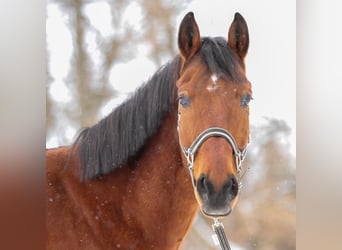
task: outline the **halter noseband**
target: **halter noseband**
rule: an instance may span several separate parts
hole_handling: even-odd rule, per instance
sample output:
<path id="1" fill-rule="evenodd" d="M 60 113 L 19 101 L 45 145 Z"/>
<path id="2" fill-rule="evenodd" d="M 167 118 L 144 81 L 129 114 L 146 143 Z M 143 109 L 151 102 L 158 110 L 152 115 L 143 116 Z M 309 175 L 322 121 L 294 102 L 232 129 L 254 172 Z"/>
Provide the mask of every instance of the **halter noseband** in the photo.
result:
<path id="1" fill-rule="evenodd" d="M 196 154 L 199 148 L 208 138 L 213 137 L 223 137 L 229 142 L 232 147 L 234 156 L 235 156 L 235 160 L 237 171 L 239 186 L 239 190 L 242 185 L 241 181 L 244 176 L 248 170 L 248 168 L 243 172 L 241 172 L 242 167 L 242 163 L 246 156 L 248 144 L 243 150 L 240 150 L 233 136 L 226 130 L 222 128 L 218 127 L 212 127 L 208 128 L 198 135 L 193 142 L 189 148 L 187 148 L 183 145 L 181 141 L 179 129 L 180 123 L 180 111 L 178 111 L 178 120 L 177 129 L 179 140 L 180 146 L 187 160 L 187 163 L 192 182 L 193 187 L 195 187 L 195 180 L 193 170 L 193 165 Z"/>

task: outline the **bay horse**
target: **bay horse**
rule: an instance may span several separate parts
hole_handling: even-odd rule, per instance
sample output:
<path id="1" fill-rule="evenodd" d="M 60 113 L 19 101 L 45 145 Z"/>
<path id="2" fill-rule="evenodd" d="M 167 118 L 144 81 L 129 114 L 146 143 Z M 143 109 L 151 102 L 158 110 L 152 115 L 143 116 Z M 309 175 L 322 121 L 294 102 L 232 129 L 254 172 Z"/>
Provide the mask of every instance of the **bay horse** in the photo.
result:
<path id="1" fill-rule="evenodd" d="M 251 84 L 246 77 L 244 60 L 249 46 L 249 36 L 246 20 L 237 12 L 229 29 L 227 40 L 221 37 L 201 37 L 193 12 L 189 12 L 183 19 L 179 27 L 178 36 L 179 55 L 162 67 L 130 97 L 103 119 L 93 126 L 86 128 L 81 132 L 73 145 L 46 150 L 46 165 L 47 249 L 179 249 L 184 238 L 199 208 L 207 217 L 218 218 L 228 215 L 236 204 L 239 192 L 239 182 L 241 166 L 249 139 L 249 102 L 252 98 Z"/>

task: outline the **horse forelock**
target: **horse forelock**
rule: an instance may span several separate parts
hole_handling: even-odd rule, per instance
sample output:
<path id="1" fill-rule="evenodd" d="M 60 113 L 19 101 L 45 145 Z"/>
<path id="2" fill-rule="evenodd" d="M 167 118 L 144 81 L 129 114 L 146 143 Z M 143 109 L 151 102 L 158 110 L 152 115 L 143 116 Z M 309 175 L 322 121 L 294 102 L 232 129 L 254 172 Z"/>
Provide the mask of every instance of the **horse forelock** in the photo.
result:
<path id="1" fill-rule="evenodd" d="M 199 53 L 203 62 L 206 64 L 211 74 L 218 76 L 222 76 L 227 77 L 231 79 L 236 82 L 241 82 L 241 75 L 238 69 L 240 64 L 244 65 L 237 57 L 230 48 L 226 40 L 222 37 L 217 37 L 213 38 L 209 37 L 202 37 L 202 45 Z"/>

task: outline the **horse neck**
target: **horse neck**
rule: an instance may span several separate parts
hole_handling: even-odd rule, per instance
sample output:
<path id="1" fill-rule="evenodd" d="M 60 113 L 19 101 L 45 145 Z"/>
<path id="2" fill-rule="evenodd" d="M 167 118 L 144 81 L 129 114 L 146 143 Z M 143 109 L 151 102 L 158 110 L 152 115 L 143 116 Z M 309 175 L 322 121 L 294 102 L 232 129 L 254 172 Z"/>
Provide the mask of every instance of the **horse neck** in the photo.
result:
<path id="1" fill-rule="evenodd" d="M 82 207 L 83 214 L 97 237 L 102 239 L 103 244 L 123 239 L 117 239 L 128 232 L 133 232 L 129 240 L 130 244 L 145 242 L 149 246 L 156 246 L 149 249 L 177 249 L 189 229 L 198 209 L 189 175 L 182 162 L 177 133 L 177 108 L 166 116 L 158 132 L 149 139 L 141 151 L 125 165 L 109 174 L 86 182 L 79 182 L 79 168 L 75 167 L 64 172 L 63 184 L 69 196 L 77 206 Z M 102 220 L 104 216 L 107 227 L 103 228 L 98 222 Z M 114 231 L 108 230 L 108 225 L 115 229 Z M 93 211 L 100 215 L 98 220 Z"/>
<path id="2" fill-rule="evenodd" d="M 138 216 L 135 219 L 141 227 L 145 229 L 145 232 L 149 232 L 151 238 L 159 234 L 161 238 L 169 239 L 170 244 L 183 238 L 188 230 L 197 211 L 198 206 L 195 199 L 191 182 L 189 175 L 184 166 L 183 168 L 176 127 L 177 125 L 177 113 L 175 108 L 175 112 L 169 114 L 165 119 L 158 133 L 149 140 L 140 155 L 138 159 L 134 160 L 132 175 L 130 176 L 126 190 L 126 200 L 123 211 L 126 218 L 131 218 L 133 213 Z"/>
<path id="3" fill-rule="evenodd" d="M 127 165 L 117 169 L 110 174 L 83 182 L 79 182 L 79 167 L 68 168 L 63 171 L 62 178 L 63 185 L 71 202 L 78 208 L 77 216 L 84 217 L 95 235 L 105 245 L 111 246 L 112 242 L 122 242 L 121 233 L 127 235 L 128 244 L 140 244 L 144 242 L 149 245 L 149 249 L 177 249 L 189 229 L 198 209 L 189 175 L 186 169 L 182 164 L 181 153 L 179 146 L 177 131 L 177 109 L 174 107 L 174 111 L 168 114 L 158 132 L 150 138 L 142 150 L 135 158 L 131 159 Z M 64 206 L 65 210 L 73 206 Z M 73 158 L 75 167 L 77 159 Z M 68 148 L 63 151 L 68 152 Z"/>

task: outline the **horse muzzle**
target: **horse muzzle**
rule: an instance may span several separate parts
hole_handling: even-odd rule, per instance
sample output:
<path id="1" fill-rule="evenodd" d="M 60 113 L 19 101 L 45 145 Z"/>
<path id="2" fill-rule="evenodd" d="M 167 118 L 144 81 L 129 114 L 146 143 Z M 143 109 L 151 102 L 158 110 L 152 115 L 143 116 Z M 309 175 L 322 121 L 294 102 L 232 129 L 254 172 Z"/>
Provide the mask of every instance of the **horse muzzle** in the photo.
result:
<path id="1" fill-rule="evenodd" d="M 232 210 L 234 201 L 237 196 L 239 192 L 239 187 L 238 182 L 234 176 L 235 175 L 229 175 L 227 179 L 220 188 L 215 187 L 206 174 L 202 174 L 196 182 L 196 189 L 198 197 L 201 201 L 201 209 L 204 214 L 210 217 L 222 217 L 226 216 L 230 214 Z"/>

